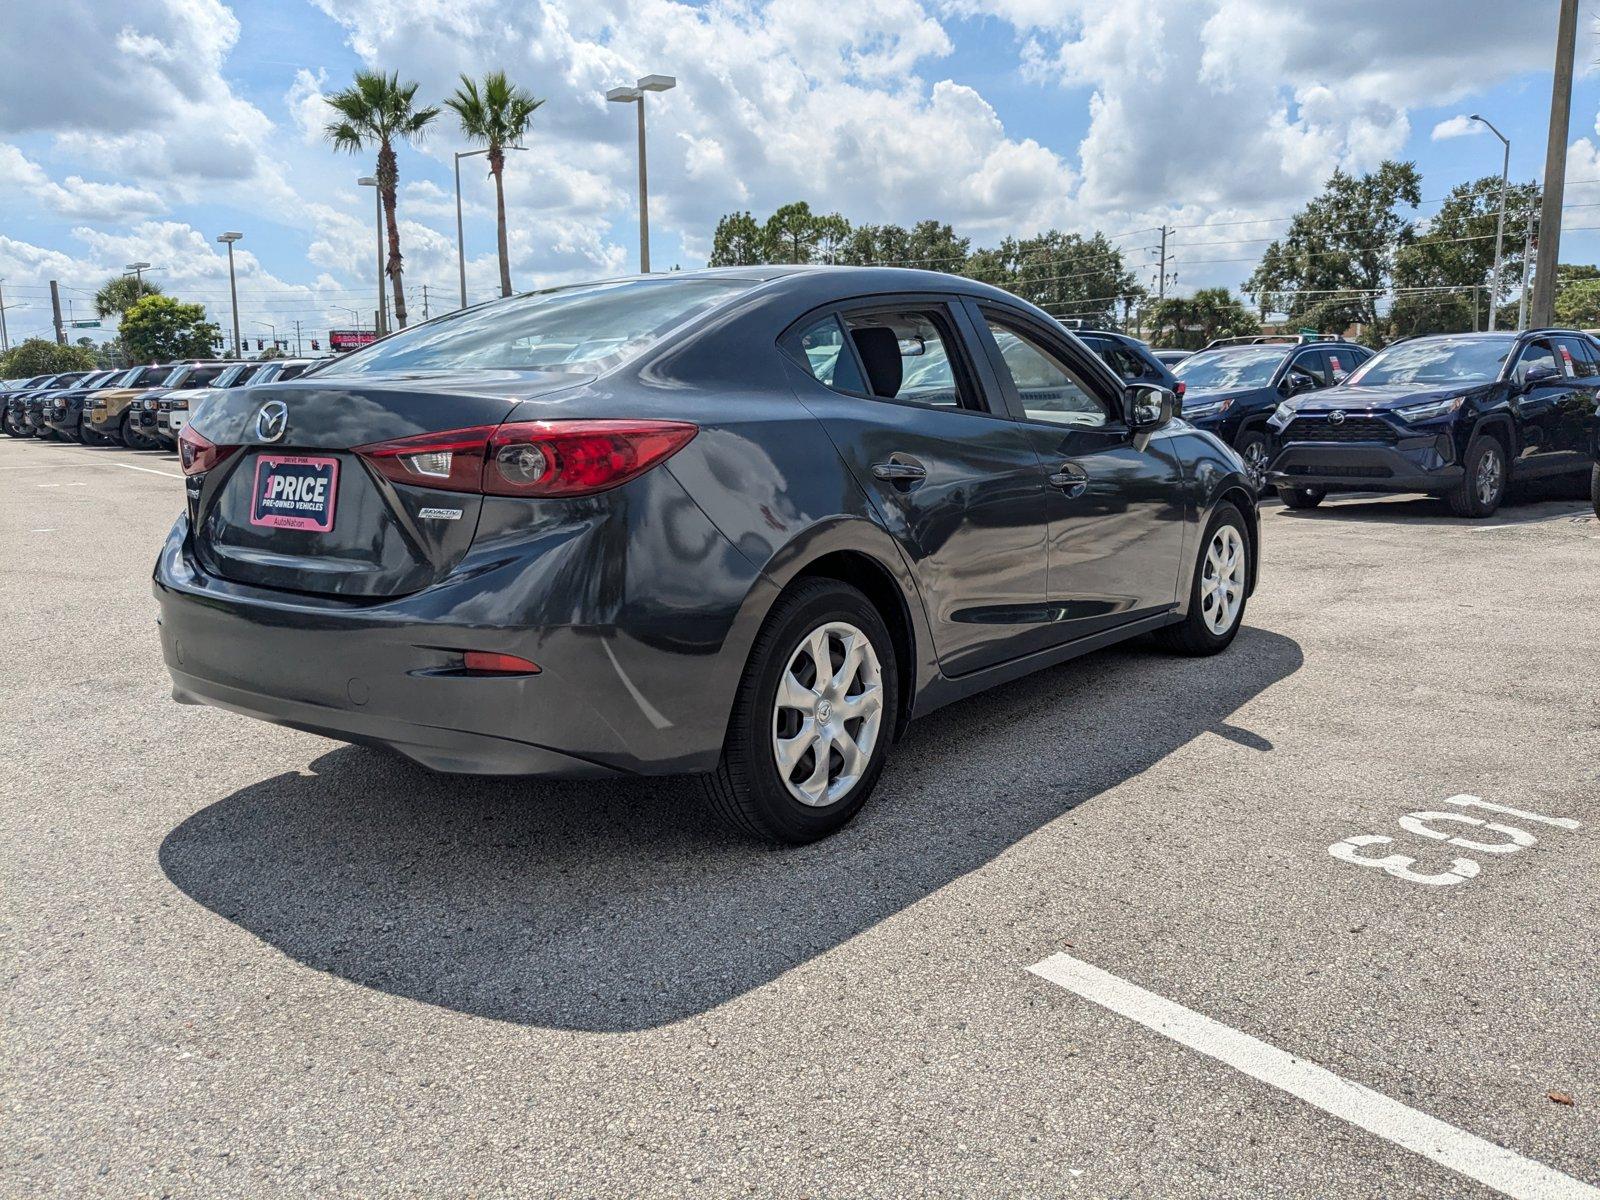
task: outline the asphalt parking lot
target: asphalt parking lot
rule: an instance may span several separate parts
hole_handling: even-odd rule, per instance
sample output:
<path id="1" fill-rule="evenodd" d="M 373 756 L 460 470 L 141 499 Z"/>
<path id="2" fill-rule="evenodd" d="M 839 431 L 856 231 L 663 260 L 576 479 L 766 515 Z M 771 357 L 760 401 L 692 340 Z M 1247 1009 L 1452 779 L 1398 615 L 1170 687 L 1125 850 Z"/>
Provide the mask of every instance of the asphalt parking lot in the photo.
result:
<path id="1" fill-rule="evenodd" d="M 438 778 L 393 758 L 169 700 L 148 582 L 155 551 L 182 499 L 173 456 L 0 439 L 0 590 L 9 663 L 0 680 L 7 965 L 4 1185 L 6 1195 L 1363 1196 L 1581 1196 L 1600 1183 L 1600 638 L 1600 523 L 1575 493 L 1464 522 L 1425 498 L 1346 499 L 1307 513 L 1265 510 L 1263 582 L 1233 650 L 1218 660 L 1176 660 L 1138 644 L 1078 661 L 949 708 L 913 727 L 863 818 L 829 842 L 798 850 L 759 849 L 721 831 L 683 781 L 565 785 Z"/>

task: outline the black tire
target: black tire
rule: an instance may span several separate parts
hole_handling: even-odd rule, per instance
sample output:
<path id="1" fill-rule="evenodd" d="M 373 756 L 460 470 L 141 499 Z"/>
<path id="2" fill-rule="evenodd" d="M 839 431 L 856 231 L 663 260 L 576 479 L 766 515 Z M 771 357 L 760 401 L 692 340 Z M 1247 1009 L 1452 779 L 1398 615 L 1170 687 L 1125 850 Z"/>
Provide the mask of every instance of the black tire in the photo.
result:
<path id="1" fill-rule="evenodd" d="M 124 412 L 117 427 L 117 434 L 112 440 L 130 449 L 145 449 L 142 439 L 132 426 L 130 413 Z"/>
<path id="2" fill-rule="evenodd" d="M 79 439 L 85 446 L 102 446 L 111 444 L 111 439 L 99 433 L 93 429 L 87 420 L 80 420 L 79 427 Z"/>
<path id="3" fill-rule="evenodd" d="M 1202 538 L 1193 576 L 1187 613 L 1182 621 L 1158 630 L 1154 635 L 1157 644 L 1167 651 L 1188 656 L 1207 656 L 1219 653 L 1231 643 L 1243 622 L 1251 581 L 1251 532 L 1242 514 L 1233 504 L 1223 503 L 1217 507 Z M 1211 628 L 1205 616 L 1203 589 L 1207 556 L 1218 533 L 1228 524 L 1234 528 L 1243 544 L 1245 556 L 1244 576 L 1238 608 L 1229 627 L 1219 634 Z"/>
<path id="4" fill-rule="evenodd" d="M 1317 488 L 1293 487 L 1285 487 L 1279 486 L 1276 493 L 1287 508 L 1299 510 L 1307 510 L 1316 508 L 1326 496 L 1325 490 Z"/>
<path id="5" fill-rule="evenodd" d="M 1472 438 L 1463 461 L 1464 474 L 1461 484 L 1444 495 L 1453 514 L 1462 517 L 1482 518 L 1492 515 L 1506 498 L 1509 470 L 1504 447 L 1495 437 L 1481 434 Z M 1485 481 L 1485 476 L 1493 474 L 1492 487 Z"/>
<path id="6" fill-rule="evenodd" d="M 1270 445 L 1267 435 L 1259 429 L 1253 429 L 1242 432 L 1238 437 L 1234 447 L 1245 463 L 1246 473 L 1258 491 L 1263 489 Z"/>
<path id="7" fill-rule="evenodd" d="M 850 821 L 870 796 L 883 769 L 898 715 L 898 666 L 891 637 L 881 615 L 862 592 L 837 580 L 819 578 L 800 581 L 784 593 L 773 607 L 753 645 L 736 696 L 720 763 L 702 782 L 709 805 L 719 817 L 737 831 L 767 841 L 801 845 L 829 835 Z M 773 740 L 780 680 L 812 632 L 834 622 L 847 623 L 865 635 L 877 657 L 882 698 L 876 735 L 865 767 L 849 790 L 824 807 L 805 803 L 792 794 L 779 771 Z M 797 776 L 816 761 L 814 749 L 797 762 Z M 829 749 L 829 775 L 838 780 L 831 764 L 836 750 Z M 856 721 L 854 732 L 858 736 L 863 726 Z"/>
<path id="8" fill-rule="evenodd" d="M 1596 463 L 1591 469 L 1590 492 L 1592 505 L 1597 517 L 1600 517 L 1600 463 Z"/>
<path id="9" fill-rule="evenodd" d="M 8 407 L 0 419 L 0 426 L 9 437 L 20 438 L 28 436 L 19 422 L 14 421 Z"/>

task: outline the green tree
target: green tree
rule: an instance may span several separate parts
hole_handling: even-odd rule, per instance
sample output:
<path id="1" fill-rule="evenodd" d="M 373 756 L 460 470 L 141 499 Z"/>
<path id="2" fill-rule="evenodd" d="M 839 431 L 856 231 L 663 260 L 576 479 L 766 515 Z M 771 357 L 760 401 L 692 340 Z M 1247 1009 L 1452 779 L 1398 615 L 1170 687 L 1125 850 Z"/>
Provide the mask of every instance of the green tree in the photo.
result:
<path id="1" fill-rule="evenodd" d="M 761 226 L 748 211 L 725 214 L 718 222 L 713 237 L 713 246 L 708 265 L 715 267 L 724 266 L 745 266 L 762 264 L 768 262 L 766 238 Z"/>
<path id="2" fill-rule="evenodd" d="M 134 302 L 146 295 L 161 294 L 163 289 L 156 284 L 137 275 L 118 275 L 107 280 L 96 293 L 94 302 L 97 315 L 103 318 L 124 313 Z"/>
<path id="3" fill-rule="evenodd" d="M 508 80 L 503 70 L 487 73 L 481 86 L 466 75 L 461 75 L 461 87 L 444 103 L 457 115 L 462 132 L 471 142 L 486 146 L 489 170 L 494 180 L 496 195 L 499 266 L 502 297 L 511 295 L 503 173 L 505 162 L 505 146 L 515 146 L 529 129 L 534 113 L 544 102 Z"/>
<path id="4" fill-rule="evenodd" d="M 1041 307 L 1058 317 L 1105 324 L 1115 324 L 1119 304 L 1129 305 L 1144 295 L 1124 260 L 1123 254 L 1098 232 L 1089 237 L 1052 230 L 1028 239 L 1008 238 L 997 248 L 977 250 L 967 260 L 962 273 L 1005 289 Z"/>
<path id="5" fill-rule="evenodd" d="M 1255 315 L 1225 287 L 1199 289 L 1191 298 L 1167 298 L 1154 305 L 1151 311 L 1154 344 L 1164 347 L 1198 350 L 1215 338 L 1253 335 L 1260 332 L 1261 326 Z"/>
<path id="6" fill-rule="evenodd" d="M 209 358 L 214 356 L 214 344 L 220 340 L 220 326 L 205 320 L 204 305 L 187 304 L 168 296 L 146 296 L 135 302 L 125 313 L 118 333 L 129 357 L 135 362 L 148 363 L 190 358 Z"/>
<path id="7" fill-rule="evenodd" d="M 829 264 L 837 264 L 840 260 L 840 254 L 850 237 L 851 231 L 851 223 L 838 213 L 832 213 L 815 218 L 816 247 L 815 252 L 818 261 Z"/>
<path id="8" fill-rule="evenodd" d="M 780 206 L 766 222 L 763 231 L 770 262 L 802 264 L 811 262 L 822 236 L 817 217 L 804 200 Z"/>
<path id="9" fill-rule="evenodd" d="M 837 261 L 857 265 L 884 265 L 962 273 L 970 247 L 969 239 L 956 236 L 951 225 L 933 220 L 922 220 L 910 229 L 891 224 L 857 226 L 838 254 Z"/>
<path id="10" fill-rule="evenodd" d="M 1560 265 L 1558 269 L 1558 286 L 1555 307 L 1555 318 L 1558 325 L 1571 328 L 1592 329 L 1600 328 L 1600 270 L 1592 266 Z"/>
<path id="11" fill-rule="evenodd" d="M 1336 169 L 1322 193 L 1294 217 L 1287 235 L 1269 245 L 1244 288 L 1255 296 L 1261 312 L 1284 311 L 1291 322 L 1339 333 L 1354 322 L 1378 333 L 1377 299 L 1391 286 L 1397 253 L 1413 240 L 1413 223 L 1396 210 L 1419 205 L 1421 180 L 1414 164 L 1390 161 L 1367 175 L 1355 176 Z"/>
<path id="12" fill-rule="evenodd" d="M 96 365 L 93 352 L 77 345 L 62 345 L 46 338 L 29 338 L 12 348 L 10 352 L 0 357 L 0 378 L 24 378 L 40 375 L 93 369 Z"/>
<path id="13" fill-rule="evenodd" d="M 357 71 L 353 86 L 324 98 L 341 118 L 326 125 L 325 135 L 335 148 L 353 153 L 375 146 L 377 150 L 377 179 L 386 223 L 388 258 L 385 270 L 392 283 L 396 324 L 403 329 L 408 322 L 404 295 L 402 260 L 396 214 L 398 170 L 394 144 L 397 139 L 415 142 L 441 111 L 436 107 L 416 108 L 414 104 L 418 83 L 399 83 L 398 74 Z"/>

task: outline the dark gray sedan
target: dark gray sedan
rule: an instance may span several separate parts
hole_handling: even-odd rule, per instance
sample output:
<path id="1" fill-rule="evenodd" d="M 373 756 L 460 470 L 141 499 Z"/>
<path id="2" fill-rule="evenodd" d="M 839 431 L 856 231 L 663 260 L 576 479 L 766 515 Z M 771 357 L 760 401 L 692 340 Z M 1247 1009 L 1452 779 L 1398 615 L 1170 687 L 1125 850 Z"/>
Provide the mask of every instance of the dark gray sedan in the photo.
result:
<path id="1" fill-rule="evenodd" d="M 441 772 L 561 776 L 701 773 L 712 805 L 735 825 L 765 838 L 801 843 L 838 829 L 866 801 L 905 723 L 956 699 L 1142 633 L 1186 654 L 1217 653 L 1233 640 L 1255 581 L 1259 542 L 1255 495 L 1234 452 L 1174 417 L 1171 392 L 1123 382 L 1046 313 L 994 288 L 948 275 L 891 269 L 761 267 L 659 275 L 543 291 L 455 312 L 326 364 L 298 381 L 216 393 L 180 436 L 188 502 L 154 568 L 163 648 L 178 701 L 210 704 L 346 741 L 386 746 Z"/>

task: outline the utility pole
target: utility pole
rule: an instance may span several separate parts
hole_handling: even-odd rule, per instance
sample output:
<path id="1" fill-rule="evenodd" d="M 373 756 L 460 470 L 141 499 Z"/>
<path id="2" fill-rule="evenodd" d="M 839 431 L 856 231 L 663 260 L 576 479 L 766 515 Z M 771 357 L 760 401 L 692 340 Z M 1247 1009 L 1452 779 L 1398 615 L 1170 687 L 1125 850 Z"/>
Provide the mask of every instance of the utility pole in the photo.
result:
<path id="1" fill-rule="evenodd" d="M 429 320 L 429 308 L 428 285 L 424 282 L 422 285 L 423 311 L 424 321 Z"/>
<path id="2" fill-rule="evenodd" d="M 1537 270 L 1534 278 L 1531 320 L 1533 327 L 1545 327 L 1553 324 L 1557 282 L 1566 161 L 1574 64 L 1578 0 L 1562 0 L 1559 20 L 1538 248 Z"/>
<path id="3" fill-rule="evenodd" d="M 1531 206 L 1526 213 L 1526 228 L 1522 270 L 1522 277 L 1519 295 L 1518 320 L 1517 329 L 1520 333 L 1527 328 L 1527 319 L 1529 295 L 1529 281 L 1535 244 L 1534 229 L 1534 210 Z"/>
<path id="4" fill-rule="evenodd" d="M 52 279 L 50 283 L 50 289 L 56 340 L 58 344 L 65 345 L 67 341 L 62 316 L 58 282 Z"/>
<path id="5" fill-rule="evenodd" d="M 5 317 L 5 308 L 3 290 L 0 290 L 0 353 L 8 353 L 10 349 Z"/>
<path id="6" fill-rule="evenodd" d="M 296 351 L 296 357 L 303 357 L 302 351 L 301 330 L 302 321 L 297 318 L 294 322 L 295 329 Z"/>
<path id="7" fill-rule="evenodd" d="M 1158 303 L 1164 301 L 1167 279 L 1166 265 L 1167 261 L 1167 243 L 1169 230 L 1164 224 L 1160 229 L 1160 259 L 1158 285 Z"/>

